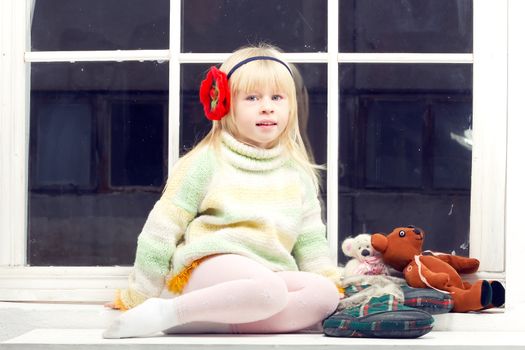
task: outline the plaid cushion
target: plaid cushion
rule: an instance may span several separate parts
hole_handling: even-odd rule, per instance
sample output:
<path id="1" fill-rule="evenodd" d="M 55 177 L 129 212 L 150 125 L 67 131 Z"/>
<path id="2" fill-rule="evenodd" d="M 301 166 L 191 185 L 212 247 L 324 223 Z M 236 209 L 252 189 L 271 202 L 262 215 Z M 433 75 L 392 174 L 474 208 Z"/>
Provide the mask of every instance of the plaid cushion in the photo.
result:
<path id="1" fill-rule="evenodd" d="M 345 297 L 348 297 L 353 295 L 369 287 L 371 285 L 367 284 L 350 284 L 352 285 L 348 285 L 344 290 Z"/>
<path id="2" fill-rule="evenodd" d="M 382 295 L 384 296 L 371 298 L 369 302 L 360 306 L 351 307 L 334 314 L 323 322 L 323 329 L 325 334 L 329 336 L 346 337 L 370 337 L 393 338 L 415 338 L 423 335 L 429 332 L 432 328 L 434 320 L 431 315 L 424 311 L 416 309 L 399 304 L 395 298 L 389 295 Z"/>
<path id="3" fill-rule="evenodd" d="M 432 314 L 441 314 L 450 312 L 453 307 L 453 300 L 450 294 L 443 293 L 430 288 L 412 288 L 405 284 L 402 288 L 405 300 L 404 305 L 422 310 Z"/>
<path id="4" fill-rule="evenodd" d="M 451 311 L 453 307 L 453 300 L 450 294 L 443 293 L 430 288 L 414 288 L 405 284 L 401 286 L 404 296 L 404 305 L 410 307 L 422 310 L 432 314 L 438 314 L 447 313 Z M 371 286 L 366 284 L 362 284 L 360 285 L 350 285 L 346 287 L 344 291 L 345 297 L 349 297 Z"/>

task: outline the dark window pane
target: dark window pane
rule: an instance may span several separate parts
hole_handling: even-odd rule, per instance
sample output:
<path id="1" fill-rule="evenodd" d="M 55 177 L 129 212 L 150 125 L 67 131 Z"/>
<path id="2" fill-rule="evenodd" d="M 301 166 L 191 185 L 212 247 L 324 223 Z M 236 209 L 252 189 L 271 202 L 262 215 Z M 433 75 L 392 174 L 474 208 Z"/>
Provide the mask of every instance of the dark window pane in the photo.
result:
<path id="1" fill-rule="evenodd" d="M 94 187 L 94 176 L 91 170 L 93 159 L 94 140 L 92 136 L 92 106 L 85 100 L 78 99 L 74 101 L 61 101 L 57 103 L 43 105 L 32 113 L 35 117 L 34 130 L 37 136 L 35 141 L 33 186 L 38 187 L 56 186 L 71 187 L 82 189 L 88 189 Z"/>
<path id="2" fill-rule="evenodd" d="M 339 47 L 341 52 L 383 52 L 428 53 L 435 52 L 450 53 L 472 53 L 473 30 L 472 0 L 345 0 L 339 2 Z"/>
<path id="3" fill-rule="evenodd" d="M 163 185 L 163 169 L 162 165 L 165 157 L 163 144 L 165 131 L 164 124 L 165 111 L 163 102 L 152 103 L 134 104 L 124 102 L 113 104 L 111 114 L 111 186 L 151 186 L 158 187 Z"/>
<path id="4" fill-rule="evenodd" d="M 454 189 L 469 189 L 471 176 L 472 130 L 472 106 L 470 102 L 448 100 L 450 101 L 437 102 L 433 105 L 434 137 L 435 140 L 433 152 L 433 157 L 434 161 L 433 168 L 433 181 L 435 188 Z"/>
<path id="5" fill-rule="evenodd" d="M 230 52 L 240 47 L 250 44 L 256 44 L 262 41 L 275 45 L 288 52 L 314 52 L 327 50 L 327 0 L 239 0 L 235 1 L 221 0 L 182 0 L 182 52 Z"/>
<path id="6" fill-rule="evenodd" d="M 366 127 L 366 138 L 367 146 L 366 150 L 365 179 L 364 187 L 369 188 L 419 188 L 422 184 L 422 156 L 425 106 L 422 102 L 410 103 L 403 101 L 384 101 L 372 99 L 362 107 L 367 116 Z"/>
<path id="7" fill-rule="evenodd" d="M 153 204 L 159 197 L 167 172 L 167 154 L 168 64 L 127 62 L 123 63 L 37 63 L 31 65 L 31 105 L 29 171 L 29 225 L 28 260 L 31 265 L 79 266 L 132 264 L 138 235 Z"/>
<path id="8" fill-rule="evenodd" d="M 169 49 L 169 0 L 35 0 L 31 31 L 31 46 L 33 51 L 90 50 L 106 50 L 163 49 Z"/>
<path id="9" fill-rule="evenodd" d="M 298 92 L 298 103 L 299 123 L 305 143 L 310 148 L 315 160 L 316 164 L 326 164 L 327 148 L 327 68 L 326 64 L 295 64 L 303 81 L 297 80 L 296 84 Z"/>
<path id="10" fill-rule="evenodd" d="M 472 66 L 447 64 L 341 64 L 340 69 L 340 112 L 339 237 L 341 242 L 348 236 L 364 232 L 387 232 L 397 226 L 412 224 L 419 226 L 427 231 L 426 246 L 434 250 L 468 255 L 470 200 L 471 155 L 469 135 L 472 123 Z M 342 262 L 348 260 L 341 253 L 339 257 Z"/>

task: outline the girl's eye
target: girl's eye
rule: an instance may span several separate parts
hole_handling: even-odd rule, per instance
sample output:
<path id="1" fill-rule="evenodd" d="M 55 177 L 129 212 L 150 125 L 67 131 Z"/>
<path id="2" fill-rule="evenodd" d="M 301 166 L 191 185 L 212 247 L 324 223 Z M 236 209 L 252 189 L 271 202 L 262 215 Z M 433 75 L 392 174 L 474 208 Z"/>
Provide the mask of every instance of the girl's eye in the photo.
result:
<path id="1" fill-rule="evenodd" d="M 250 95 L 246 97 L 246 100 L 251 101 L 256 101 L 257 99 L 258 98 L 254 95 Z"/>
<path id="2" fill-rule="evenodd" d="M 282 100 L 283 98 L 283 96 L 279 95 L 273 95 L 272 98 L 272 100 L 277 101 Z"/>

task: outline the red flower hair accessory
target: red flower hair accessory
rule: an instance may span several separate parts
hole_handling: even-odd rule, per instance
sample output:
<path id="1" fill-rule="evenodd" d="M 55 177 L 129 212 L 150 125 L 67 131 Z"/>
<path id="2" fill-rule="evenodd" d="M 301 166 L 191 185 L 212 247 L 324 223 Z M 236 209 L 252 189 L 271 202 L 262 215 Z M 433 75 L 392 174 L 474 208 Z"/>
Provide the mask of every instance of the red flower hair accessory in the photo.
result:
<path id="1" fill-rule="evenodd" d="M 207 74 L 206 78 L 201 82 L 200 91 L 200 100 L 203 106 L 206 117 L 211 120 L 221 120 L 224 116 L 228 114 L 230 107 L 230 93 L 228 84 L 228 80 L 233 73 L 239 68 L 245 64 L 257 60 L 271 60 L 282 64 L 290 73 L 293 76 L 292 72 L 286 63 L 277 58 L 270 56 L 253 56 L 238 62 L 230 71 L 227 75 L 213 65 Z"/>
<path id="2" fill-rule="evenodd" d="M 214 66 L 212 66 L 205 78 L 201 83 L 200 88 L 200 101 L 204 108 L 205 116 L 210 120 L 221 120 L 224 116 L 228 114 L 230 107 L 230 94 L 227 75 L 223 72 Z"/>

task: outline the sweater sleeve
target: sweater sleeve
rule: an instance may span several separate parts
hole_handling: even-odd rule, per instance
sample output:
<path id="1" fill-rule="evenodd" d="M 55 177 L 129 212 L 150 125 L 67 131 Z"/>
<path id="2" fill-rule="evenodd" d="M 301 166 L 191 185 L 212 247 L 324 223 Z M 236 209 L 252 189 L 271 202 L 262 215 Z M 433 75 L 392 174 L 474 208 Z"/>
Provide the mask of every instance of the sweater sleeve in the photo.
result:
<path id="1" fill-rule="evenodd" d="M 165 284 L 165 279 L 170 270 L 171 259 L 174 253 L 176 245 L 183 236 L 189 223 L 197 214 L 201 202 L 206 192 L 213 173 L 214 161 L 210 150 L 203 149 L 194 154 L 181 158 L 175 166 L 168 180 L 163 193 L 152 209 L 138 238 L 135 260 L 132 272 L 129 276 L 127 289 L 119 291 L 115 305 L 123 309 L 129 309 L 152 297 L 160 296 Z"/>
<path id="2" fill-rule="evenodd" d="M 300 233 L 292 251 L 293 256 L 294 256 L 300 270 L 317 273 L 326 276 L 339 286 L 340 280 L 340 271 L 332 260 L 330 254 L 328 244 L 326 237 L 326 227 L 321 218 L 321 208 L 317 193 L 311 180 L 304 180 L 305 188 L 303 203 L 302 225 Z"/>

